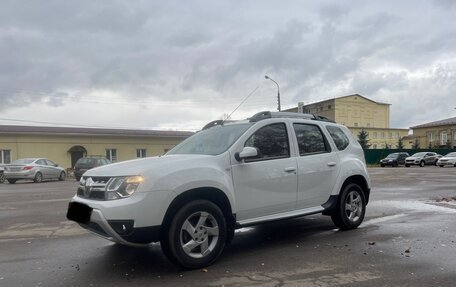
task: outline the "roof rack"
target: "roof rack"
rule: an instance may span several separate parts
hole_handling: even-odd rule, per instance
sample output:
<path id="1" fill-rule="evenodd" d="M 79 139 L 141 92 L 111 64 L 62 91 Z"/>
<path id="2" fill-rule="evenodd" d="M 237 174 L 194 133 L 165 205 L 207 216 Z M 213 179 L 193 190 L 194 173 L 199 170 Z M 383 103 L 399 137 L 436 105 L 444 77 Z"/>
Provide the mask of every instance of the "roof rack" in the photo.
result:
<path id="1" fill-rule="evenodd" d="M 205 125 L 202 129 L 203 130 L 204 130 L 217 126 L 222 126 L 226 123 L 230 123 L 235 121 L 232 120 L 216 120 L 212 121 Z"/>
<path id="2" fill-rule="evenodd" d="M 265 119 L 276 118 L 292 118 L 307 119 L 321 121 L 331 122 L 335 123 L 334 121 L 322 116 L 311 114 L 304 113 L 284 112 L 276 112 L 265 111 L 257 113 L 248 119 L 251 122 L 257 122 Z"/>

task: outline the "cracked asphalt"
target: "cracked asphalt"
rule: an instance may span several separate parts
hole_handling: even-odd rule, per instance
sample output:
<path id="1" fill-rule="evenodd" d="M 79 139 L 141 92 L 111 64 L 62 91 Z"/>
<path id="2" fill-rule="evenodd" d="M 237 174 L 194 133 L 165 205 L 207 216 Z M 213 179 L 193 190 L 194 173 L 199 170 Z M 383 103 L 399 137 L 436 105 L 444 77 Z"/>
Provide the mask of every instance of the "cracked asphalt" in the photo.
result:
<path id="1" fill-rule="evenodd" d="M 373 186 L 371 198 L 364 223 L 357 230 L 342 232 L 335 229 L 329 217 L 318 215 L 283 221 L 238 230 L 233 242 L 214 265 L 202 270 L 186 271 L 174 266 L 166 260 L 157 244 L 144 248 L 134 248 L 117 245 L 88 233 L 75 224 L 65 219 L 67 205 L 76 190 L 76 181 L 61 182 L 0 184 L 0 286 L 200 286 L 456 286 L 456 202 L 452 197 L 456 196 L 456 168 L 418 167 L 413 168 L 369 168 Z"/>

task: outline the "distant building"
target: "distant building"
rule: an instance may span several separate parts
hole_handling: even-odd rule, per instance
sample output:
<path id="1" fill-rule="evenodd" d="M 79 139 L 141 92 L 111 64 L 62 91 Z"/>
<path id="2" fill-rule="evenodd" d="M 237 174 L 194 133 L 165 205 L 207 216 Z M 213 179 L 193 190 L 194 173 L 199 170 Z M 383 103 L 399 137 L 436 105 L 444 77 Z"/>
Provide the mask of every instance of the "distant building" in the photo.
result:
<path id="1" fill-rule="evenodd" d="M 113 162 L 121 161 L 144 157 L 162 155 L 180 142 L 193 134 L 193 132 L 177 131 L 138 130 L 116 129 L 58 127 L 18 126 L 8 125 L 0 125 L 0 164 L 7 164 L 19 158 L 36 157 L 43 157 L 48 158 L 65 168 L 72 168 L 77 160 L 81 157 L 90 155 L 105 156 Z"/>
<path id="2" fill-rule="evenodd" d="M 368 133 L 369 144 L 371 149 L 396 148 L 398 143 L 399 139 L 408 135 L 408 129 L 390 128 L 390 104 L 377 102 L 367 98 L 358 94 L 355 94 L 321 101 L 305 105 L 299 108 L 304 113 L 318 114 L 324 116 L 348 127 L 356 137 L 362 129 Z M 298 112 L 298 106 L 284 111 L 293 112 Z M 410 148 L 410 143 L 404 141 L 403 143 L 405 148 Z"/>
<path id="3" fill-rule="evenodd" d="M 451 117 L 453 118 L 449 118 L 437 121 L 427 123 L 411 127 L 413 131 L 413 135 L 414 139 L 418 141 L 421 148 L 436 148 L 443 147 L 456 148 L 456 117 Z"/>

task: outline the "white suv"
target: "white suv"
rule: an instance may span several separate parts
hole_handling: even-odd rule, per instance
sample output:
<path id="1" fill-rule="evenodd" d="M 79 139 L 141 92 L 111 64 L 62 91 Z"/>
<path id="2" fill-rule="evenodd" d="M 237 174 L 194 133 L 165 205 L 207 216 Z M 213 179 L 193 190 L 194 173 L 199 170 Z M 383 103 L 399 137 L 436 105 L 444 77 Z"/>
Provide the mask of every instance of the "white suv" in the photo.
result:
<path id="1" fill-rule="evenodd" d="M 105 238 L 121 244 L 140 246 L 159 241 L 163 251 L 170 261 L 187 268 L 199 268 L 209 265 L 218 258 L 225 246 L 233 238 L 235 229 L 271 221 L 319 213 L 330 215 L 335 225 L 341 229 L 346 230 L 358 227 L 363 220 L 370 193 L 370 182 L 365 163 L 363 150 L 347 128 L 317 116 L 306 114 L 275 112 L 261 112 L 246 120 L 229 122 L 217 121 L 212 122 L 163 156 L 122 162 L 89 170 L 82 177 L 76 194 L 69 203 L 67 218 L 77 222 L 83 227 Z"/>

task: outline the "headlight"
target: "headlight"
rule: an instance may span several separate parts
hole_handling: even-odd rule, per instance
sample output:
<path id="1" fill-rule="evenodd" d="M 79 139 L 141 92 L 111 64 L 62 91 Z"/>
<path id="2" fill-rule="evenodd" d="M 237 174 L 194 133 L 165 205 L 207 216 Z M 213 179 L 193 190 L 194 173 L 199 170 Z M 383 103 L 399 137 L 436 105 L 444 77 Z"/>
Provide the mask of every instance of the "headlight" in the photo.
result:
<path id="1" fill-rule="evenodd" d="M 85 186 L 86 182 L 86 179 L 82 177 L 81 176 L 79 183 L 81 184 L 79 185 Z"/>
<path id="2" fill-rule="evenodd" d="M 117 177 L 111 178 L 108 182 L 106 186 L 107 200 L 111 200 L 129 197 L 136 191 L 140 184 L 144 180 L 142 176 L 132 176 L 128 177 Z"/>

